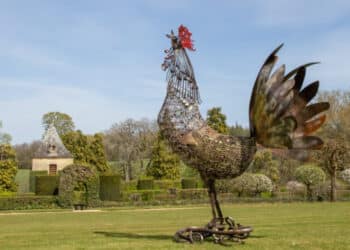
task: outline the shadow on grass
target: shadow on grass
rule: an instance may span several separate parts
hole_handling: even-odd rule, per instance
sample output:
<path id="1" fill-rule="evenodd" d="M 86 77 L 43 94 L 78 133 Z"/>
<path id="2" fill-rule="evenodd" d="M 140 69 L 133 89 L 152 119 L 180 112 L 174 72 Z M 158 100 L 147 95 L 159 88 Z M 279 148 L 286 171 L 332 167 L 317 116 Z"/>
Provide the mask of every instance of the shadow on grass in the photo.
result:
<path id="1" fill-rule="evenodd" d="M 173 236 L 169 235 L 149 235 L 132 233 L 116 232 L 110 232 L 96 231 L 93 233 L 103 235 L 107 237 L 125 238 L 132 239 L 140 239 L 159 240 L 173 240 Z M 261 235 L 250 235 L 247 240 L 249 241 L 249 238 L 265 238 L 265 236 Z"/>
<path id="2" fill-rule="evenodd" d="M 93 233 L 103 235 L 107 237 L 125 238 L 134 239 L 140 239 L 159 240 L 172 240 L 173 238 L 173 236 L 169 235 L 153 235 L 139 234 L 133 233 L 115 232 L 110 232 L 96 231 Z"/>

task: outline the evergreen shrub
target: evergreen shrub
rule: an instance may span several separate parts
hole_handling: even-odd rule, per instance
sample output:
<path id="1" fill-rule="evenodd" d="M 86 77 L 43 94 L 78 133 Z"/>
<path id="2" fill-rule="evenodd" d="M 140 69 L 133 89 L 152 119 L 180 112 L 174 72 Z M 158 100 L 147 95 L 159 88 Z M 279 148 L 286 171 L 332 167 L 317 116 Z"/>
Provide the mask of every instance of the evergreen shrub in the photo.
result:
<path id="1" fill-rule="evenodd" d="M 45 170 L 43 171 L 31 171 L 30 174 L 30 184 L 29 188 L 30 192 L 36 193 L 35 192 L 36 183 L 35 185 L 36 177 L 37 176 L 47 176 L 48 174 L 49 173 Z"/>
<path id="2" fill-rule="evenodd" d="M 154 187 L 154 182 L 153 178 L 140 178 L 137 183 L 137 189 L 140 190 L 152 190 Z"/>
<path id="3" fill-rule="evenodd" d="M 121 199 L 121 176 L 116 174 L 112 175 L 100 175 L 100 199 L 104 201 L 108 200 L 109 201 L 117 201 Z"/>
<path id="4" fill-rule="evenodd" d="M 35 194 L 38 195 L 58 195 L 59 177 L 58 175 L 51 175 L 43 176 L 37 175 L 39 176 L 35 176 Z"/>
<path id="5" fill-rule="evenodd" d="M 183 178 L 181 181 L 181 185 L 182 189 L 194 189 L 198 187 L 198 183 L 196 179 L 194 178 Z"/>

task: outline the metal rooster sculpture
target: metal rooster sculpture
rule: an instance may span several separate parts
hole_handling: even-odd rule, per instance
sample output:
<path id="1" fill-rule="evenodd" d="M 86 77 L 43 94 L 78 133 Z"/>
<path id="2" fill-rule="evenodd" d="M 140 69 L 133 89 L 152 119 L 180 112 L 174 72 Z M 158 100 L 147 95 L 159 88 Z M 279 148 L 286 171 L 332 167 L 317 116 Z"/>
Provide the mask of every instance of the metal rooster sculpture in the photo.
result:
<path id="1" fill-rule="evenodd" d="M 175 239 L 188 241 L 192 243 L 197 240 L 201 241 L 208 237 L 213 237 L 215 242 L 222 243 L 225 239 L 240 240 L 248 237 L 253 228 L 236 224 L 231 217 L 224 217 L 218 201 L 215 186 L 215 179 L 221 179 L 234 178 L 242 174 L 248 167 L 257 149 L 257 144 L 271 148 L 291 149 L 295 152 L 320 148 L 323 143 L 321 139 L 310 134 L 317 130 L 325 122 L 325 115 L 321 113 L 329 108 L 329 103 L 320 103 L 308 104 L 318 91 L 318 81 L 312 83 L 301 90 L 307 67 L 315 63 L 305 64 L 285 74 L 285 65 L 280 66 L 271 76 L 271 72 L 277 60 L 277 53 L 282 45 L 273 51 L 268 57 L 259 72 L 252 92 L 249 109 L 250 131 L 250 137 L 239 137 L 220 134 L 208 126 L 199 111 L 200 97 L 198 87 L 192 66 L 185 49 L 194 50 L 190 32 L 187 28 L 181 25 L 176 36 L 172 30 L 167 36 L 171 41 L 171 48 L 165 51 L 166 55 L 162 68 L 167 72 L 167 92 L 166 97 L 158 117 L 158 123 L 162 134 L 167 140 L 174 151 L 179 154 L 183 161 L 188 165 L 198 170 L 208 189 L 212 211 L 213 219 L 204 227 L 189 227 L 178 231 L 175 235 Z"/>

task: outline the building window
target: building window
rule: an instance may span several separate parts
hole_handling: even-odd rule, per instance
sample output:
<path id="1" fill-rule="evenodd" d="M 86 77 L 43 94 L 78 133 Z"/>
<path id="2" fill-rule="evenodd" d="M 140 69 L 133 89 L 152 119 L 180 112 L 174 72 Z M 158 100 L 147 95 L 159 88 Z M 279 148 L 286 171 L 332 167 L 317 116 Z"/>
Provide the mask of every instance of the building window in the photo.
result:
<path id="1" fill-rule="evenodd" d="M 57 173 L 57 164 L 50 164 L 49 167 L 49 175 L 56 175 Z"/>

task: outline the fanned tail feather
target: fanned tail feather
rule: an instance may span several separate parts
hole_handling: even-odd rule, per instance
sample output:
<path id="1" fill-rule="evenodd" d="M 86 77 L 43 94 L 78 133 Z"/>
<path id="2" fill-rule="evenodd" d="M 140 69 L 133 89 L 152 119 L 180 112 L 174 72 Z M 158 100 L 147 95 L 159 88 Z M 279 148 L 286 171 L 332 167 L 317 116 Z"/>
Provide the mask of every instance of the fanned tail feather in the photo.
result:
<path id="1" fill-rule="evenodd" d="M 329 108 L 329 103 L 324 102 L 309 104 L 318 91 L 319 84 L 318 80 L 302 88 L 306 73 L 306 68 L 317 63 L 308 63 L 300 66 L 286 74 L 284 65 L 281 66 L 271 75 L 272 70 L 278 59 L 277 53 L 283 45 L 279 45 L 268 57 L 262 67 L 257 77 L 252 93 L 249 110 L 250 128 L 251 136 L 256 138 L 257 142 L 265 147 L 285 149 L 290 149 L 296 152 L 307 149 L 316 149 L 322 146 L 323 142 L 319 137 L 310 135 L 321 127 L 325 120 L 326 116 L 322 113 Z"/>

